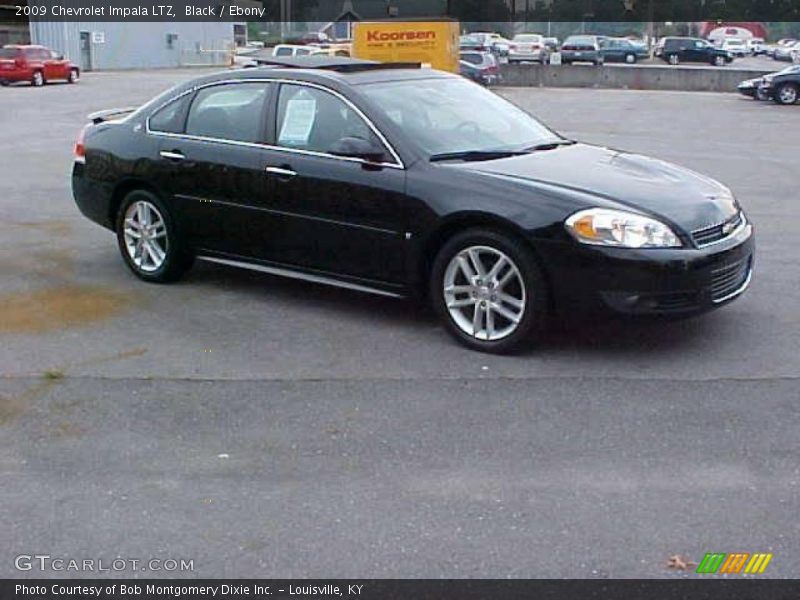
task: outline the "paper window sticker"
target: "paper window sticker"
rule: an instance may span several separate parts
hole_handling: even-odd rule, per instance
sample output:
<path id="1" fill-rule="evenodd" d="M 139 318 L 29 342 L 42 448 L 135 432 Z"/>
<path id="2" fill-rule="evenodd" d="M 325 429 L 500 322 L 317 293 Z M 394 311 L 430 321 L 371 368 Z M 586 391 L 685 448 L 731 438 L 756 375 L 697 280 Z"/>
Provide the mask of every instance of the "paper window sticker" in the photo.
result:
<path id="1" fill-rule="evenodd" d="M 315 121 L 316 113 L 316 100 L 312 99 L 298 98 L 291 98 L 287 103 L 283 122 L 278 140 L 280 144 L 297 145 L 303 145 L 307 144 Z"/>

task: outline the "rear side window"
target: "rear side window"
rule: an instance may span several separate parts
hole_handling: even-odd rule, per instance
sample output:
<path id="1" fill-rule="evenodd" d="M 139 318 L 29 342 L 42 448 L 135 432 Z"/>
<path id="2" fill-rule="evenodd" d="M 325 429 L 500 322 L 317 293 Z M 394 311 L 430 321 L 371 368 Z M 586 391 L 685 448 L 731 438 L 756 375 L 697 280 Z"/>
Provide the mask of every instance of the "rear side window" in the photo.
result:
<path id="1" fill-rule="evenodd" d="M 247 142 L 263 142 L 263 121 L 269 84 L 261 83 L 243 83 L 214 86 L 202 89 L 197 93 L 189 110 L 186 125 L 186 134 L 219 139 Z"/>
<path id="2" fill-rule="evenodd" d="M 18 49 L 12 48 L 0 48 L 0 59 L 13 59 L 17 57 L 19 53 Z"/>
<path id="3" fill-rule="evenodd" d="M 290 48 L 285 47 L 281 48 L 278 48 L 274 53 L 274 55 L 278 57 L 285 56 L 291 56 L 293 52 L 294 51 Z"/>
<path id="4" fill-rule="evenodd" d="M 45 49 L 39 48 L 32 48 L 30 49 L 26 49 L 24 53 L 26 58 L 30 60 L 51 60 L 51 55 L 49 51 Z"/>
<path id="5" fill-rule="evenodd" d="M 182 133 L 186 117 L 186 111 L 192 94 L 187 94 L 160 109 L 150 117 L 149 126 L 152 131 L 172 133 Z"/>

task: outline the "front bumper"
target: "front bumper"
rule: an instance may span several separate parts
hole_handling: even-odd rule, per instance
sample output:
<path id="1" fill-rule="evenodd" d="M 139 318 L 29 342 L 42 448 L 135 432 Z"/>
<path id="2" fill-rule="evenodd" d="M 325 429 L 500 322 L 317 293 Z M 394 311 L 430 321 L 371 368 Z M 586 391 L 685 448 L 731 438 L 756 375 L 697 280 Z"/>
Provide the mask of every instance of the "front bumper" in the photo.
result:
<path id="1" fill-rule="evenodd" d="M 548 268 L 556 307 L 570 312 L 600 309 L 630 315 L 646 315 L 683 316 L 702 313 L 727 304 L 744 293 L 752 281 L 755 247 L 752 225 L 748 223 L 739 232 L 723 241 L 701 249 L 655 249 L 641 250 L 584 246 L 573 242 L 554 243 L 538 249 Z"/>

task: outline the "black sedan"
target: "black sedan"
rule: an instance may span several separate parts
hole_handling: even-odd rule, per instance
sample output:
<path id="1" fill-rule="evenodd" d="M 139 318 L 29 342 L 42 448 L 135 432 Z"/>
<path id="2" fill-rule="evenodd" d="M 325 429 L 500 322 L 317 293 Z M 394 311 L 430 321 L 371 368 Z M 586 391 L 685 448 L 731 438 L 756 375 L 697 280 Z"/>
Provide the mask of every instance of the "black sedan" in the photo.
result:
<path id="1" fill-rule="evenodd" d="M 800 65 L 794 65 L 779 72 L 768 75 L 764 77 L 759 87 L 759 93 L 765 97 L 771 98 L 778 104 L 789 105 L 797 103 L 800 99 Z"/>
<path id="2" fill-rule="evenodd" d="M 555 310 L 584 311 L 600 307 L 632 315 L 689 315 L 716 308 L 741 295 L 751 280 L 754 246 L 752 227 L 729 189 L 707 177 L 655 159 L 564 139 L 506 100 L 461 77 L 437 71 L 345 59 L 294 59 L 283 66 L 220 73 L 175 87 L 130 114 L 95 115 L 78 140 L 72 181 L 75 201 L 86 216 L 116 233 L 121 256 L 134 274 L 148 282 L 177 280 L 197 259 L 392 296 L 428 296 L 450 333 L 470 348 L 500 353 L 537 334 Z"/>

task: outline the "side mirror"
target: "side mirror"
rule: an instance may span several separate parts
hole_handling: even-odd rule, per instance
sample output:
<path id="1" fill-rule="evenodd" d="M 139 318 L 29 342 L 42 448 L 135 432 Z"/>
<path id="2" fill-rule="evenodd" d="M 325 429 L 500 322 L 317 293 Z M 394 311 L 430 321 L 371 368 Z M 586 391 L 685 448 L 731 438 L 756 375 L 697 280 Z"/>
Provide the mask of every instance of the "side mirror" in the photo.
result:
<path id="1" fill-rule="evenodd" d="M 384 151 L 376 142 L 357 137 L 344 137 L 334 143 L 330 149 L 331 154 L 338 156 L 357 158 L 371 162 L 382 162 L 385 157 Z"/>

